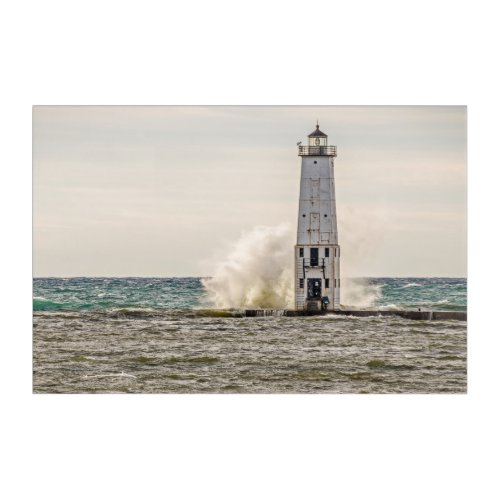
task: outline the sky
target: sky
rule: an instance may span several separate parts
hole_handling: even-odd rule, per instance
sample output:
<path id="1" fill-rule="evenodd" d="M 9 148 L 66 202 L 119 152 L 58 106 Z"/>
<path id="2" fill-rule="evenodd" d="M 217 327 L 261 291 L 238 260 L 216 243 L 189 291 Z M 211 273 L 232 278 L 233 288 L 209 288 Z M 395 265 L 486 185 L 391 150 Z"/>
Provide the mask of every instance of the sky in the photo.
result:
<path id="1" fill-rule="evenodd" d="M 33 107 L 33 276 L 210 276 L 235 242 L 255 227 L 288 224 L 293 240 L 297 219 L 300 167 L 296 143 L 305 140 L 318 121 L 330 144 L 338 146 L 335 175 L 342 272 L 344 276 L 433 276 L 464 277 L 467 272 L 467 112 L 465 106 L 37 106 Z"/>

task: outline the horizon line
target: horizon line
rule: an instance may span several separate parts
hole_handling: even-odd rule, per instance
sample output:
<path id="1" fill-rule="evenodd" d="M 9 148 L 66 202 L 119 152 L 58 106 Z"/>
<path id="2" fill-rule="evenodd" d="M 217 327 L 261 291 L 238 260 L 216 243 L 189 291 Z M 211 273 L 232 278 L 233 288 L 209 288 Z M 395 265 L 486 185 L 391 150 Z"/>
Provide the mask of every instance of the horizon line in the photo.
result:
<path id="1" fill-rule="evenodd" d="M 60 276 L 51 275 L 53 276 L 32 276 L 32 279 L 62 279 L 85 278 L 116 278 L 120 279 L 129 278 L 156 278 L 160 279 L 167 278 L 185 279 L 192 278 L 213 278 L 213 276 L 195 276 L 193 275 L 177 276 L 141 275 L 97 275 L 82 275 Z M 376 279 L 383 278 L 398 278 L 402 279 L 407 278 L 413 278 L 417 279 L 432 278 L 461 279 L 466 279 L 468 276 L 455 276 L 433 275 L 419 276 L 411 275 L 397 276 L 381 275 L 379 276 L 347 276 L 341 277 L 341 279 L 372 278 Z"/>

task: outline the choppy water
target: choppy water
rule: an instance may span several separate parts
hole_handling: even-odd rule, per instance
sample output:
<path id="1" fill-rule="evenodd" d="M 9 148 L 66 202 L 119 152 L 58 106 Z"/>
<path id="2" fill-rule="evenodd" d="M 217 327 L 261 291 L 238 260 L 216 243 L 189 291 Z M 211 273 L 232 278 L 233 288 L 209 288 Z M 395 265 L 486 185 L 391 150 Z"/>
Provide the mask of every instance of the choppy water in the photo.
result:
<path id="1" fill-rule="evenodd" d="M 353 318 L 330 315 L 318 317 L 272 317 L 252 318 L 238 317 L 238 311 L 218 311 L 208 308 L 200 278 L 151 279 L 147 278 L 82 278 L 60 279 L 34 279 L 33 380 L 34 392 L 65 393 L 201 393 L 433 393 L 466 391 L 466 323 L 458 321 L 415 321 L 394 317 Z M 370 285 L 379 291 L 376 306 L 462 310 L 466 308 L 466 279 L 385 279 L 370 280 Z"/>

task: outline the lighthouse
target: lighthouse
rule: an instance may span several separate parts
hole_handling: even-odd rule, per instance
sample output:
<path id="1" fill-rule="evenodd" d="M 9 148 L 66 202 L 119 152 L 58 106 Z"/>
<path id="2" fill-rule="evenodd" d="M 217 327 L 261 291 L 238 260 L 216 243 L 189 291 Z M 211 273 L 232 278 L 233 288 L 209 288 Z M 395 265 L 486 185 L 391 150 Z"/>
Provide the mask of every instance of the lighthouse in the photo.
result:
<path id="1" fill-rule="evenodd" d="M 315 130 L 308 137 L 308 145 L 304 146 L 299 143 L 298 154 L 301 158 L 301 171 L 297 239 L 295 250 L 295 310 L 316 311 L 324 310 L 333 311 L 340 309 L 340 248 L 338 242 L 334 177 L 334 159 L 337 155 L 337 147 L 328 145 L 328 136 L 320 130 L 318 123 Z"/>

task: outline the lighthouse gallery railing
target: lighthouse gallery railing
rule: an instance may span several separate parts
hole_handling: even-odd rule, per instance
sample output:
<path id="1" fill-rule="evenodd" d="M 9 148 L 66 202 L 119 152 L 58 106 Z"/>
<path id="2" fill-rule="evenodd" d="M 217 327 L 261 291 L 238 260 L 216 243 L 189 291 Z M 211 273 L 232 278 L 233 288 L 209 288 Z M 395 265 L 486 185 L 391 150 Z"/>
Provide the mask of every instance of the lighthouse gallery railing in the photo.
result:
<path id="1" fill-rule="evenodd" d="M 298 156 L 330 156 L 337 157 L 337 146 L 303 146 L 299 146 L 299 151 Z"/>

